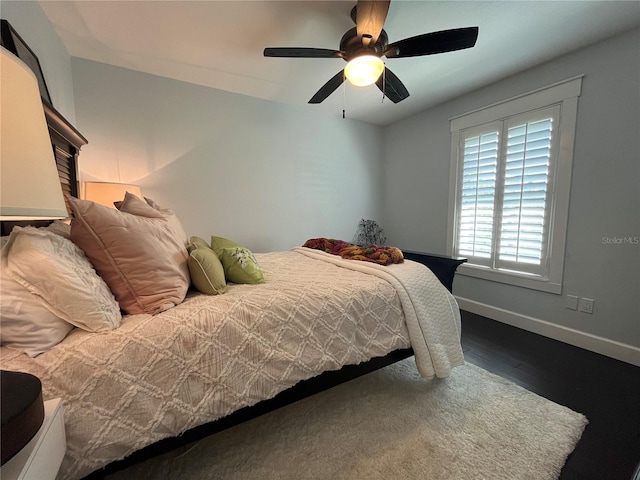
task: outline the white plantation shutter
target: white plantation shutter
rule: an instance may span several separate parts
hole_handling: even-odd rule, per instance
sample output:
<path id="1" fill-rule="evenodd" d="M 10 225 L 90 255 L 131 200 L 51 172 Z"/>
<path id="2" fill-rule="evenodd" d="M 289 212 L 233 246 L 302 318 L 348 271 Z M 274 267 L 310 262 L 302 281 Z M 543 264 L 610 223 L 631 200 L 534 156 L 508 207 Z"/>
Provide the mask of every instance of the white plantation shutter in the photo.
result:
<path id="1" fill-rule="evenodd" d="M 558 108 L 550 108 L 525 117 L 519 117 L 506 122 L 506 148 L 504 159 L 504 174 L 498 255 L 496 266 L 500 268 L 516 269 L 533 273 L 543 273 L 546 267 L 550 218 L 550 202 L 552 191 L 552 165 L 555 153 Z"/>
<path id="2" fill-rule="evenodd" d="M 460 136 L 462 160 L 458 202 L 456 255 L 468 257 L 470 263 L 491 268 L 509 270 L 533 274 L 544 274 L 547 264 L 547 253 L 549 242 L 551 209 L 550 204 L 553 177 L 552 168 L 556 147 L 558 106 L 544 109 L 463 131 Z"/>
<path id="3" fill-rule="evenodd" d="M 451 144 L 451 163 L 447 254 L 467 258 L 467 262 L 456 271 L 463 275 L 552 293 L 561 294 L 568 215 L 574 140 L 576 130 L 578 99 L 581 93 L 582 75 L 450 118 Z"/>
<path id="4" fill-rule="evenodd" d="M 458 251 L 460 255 L 477 258 L 477 263 L 488 264 L 487 260 L 491 259 L 493 250 L 494 210 L 498 165 L 499 131 L 497 128 L 483 133 L 468 132 L 463 139 L 463 165 L 461 191 L 460 212 L 458 224 L 459 237 L 458 242 Z"/>

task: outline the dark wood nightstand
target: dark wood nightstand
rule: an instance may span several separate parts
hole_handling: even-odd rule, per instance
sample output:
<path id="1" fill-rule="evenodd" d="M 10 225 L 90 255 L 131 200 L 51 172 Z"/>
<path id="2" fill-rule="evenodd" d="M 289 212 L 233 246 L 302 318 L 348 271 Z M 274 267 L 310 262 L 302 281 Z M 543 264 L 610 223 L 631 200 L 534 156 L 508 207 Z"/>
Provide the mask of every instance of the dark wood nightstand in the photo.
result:
<path id="1" fill-rule="evenodd" d="M 468 261 L 466 258 L 458 257 L 453 257 L 442 255 L 406 250 L 402 250 L 405 259 L 412 260 L 423 264 L 429 268 L 451 293 L 455 272 L 459 265 Z"/>

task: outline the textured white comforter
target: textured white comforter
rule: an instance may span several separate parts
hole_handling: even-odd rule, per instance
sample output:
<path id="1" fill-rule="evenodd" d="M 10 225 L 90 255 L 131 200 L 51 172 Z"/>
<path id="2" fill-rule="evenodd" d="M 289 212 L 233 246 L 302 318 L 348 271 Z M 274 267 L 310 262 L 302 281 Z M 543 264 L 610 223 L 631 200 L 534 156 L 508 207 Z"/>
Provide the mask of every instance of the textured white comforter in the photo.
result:
<path id="1" fill-rule="evenodd" d="M 61 397 L 64 401 L 68 448 L 58 478 L 76 479 L 147 445 L 271 397 L 302 380 L 347 364 L 355 364 L 412 344 L 420 372 L 426 377 L 447 375 L 451 367 L 463 362 L 459 341 L 459 313 L 452 297 L 425 267 L 410 261 L 391 267 L 381 267 L 305 249 L 255 255 L 267 281 L 263 285 L 233 285 L 221 296 L 190 295 L 181 305 L 157 315 L 127 316 L 119 329 L 105 333 L 90 333 L 77 329 L 53 349 L 33 359 L 3 346 L 0 350 L 1 368 L 32 373 L 42 380 L 45 399 Z"/>
<path id="2" fill-rule="evenodd" d="M 374 263 L 346 260 L 331 254 L 316 250 L 301 247 L 294 250 L 314 258 L 334 263 L 339 266 L 370 274 L 386 280 L 396 289 L 401 301 L 412 347 L 414 351 L 417 368 L 423 378 L 429 379 L 437 376 L 441 378 L 447 377 L 452 368 L 463 364 L 464 360 L 460 342 L 461 324 L 459 308 L 455 299 L 437 279 L 433 273 L 421 264 L 411 261 L 383 266 Z"/>

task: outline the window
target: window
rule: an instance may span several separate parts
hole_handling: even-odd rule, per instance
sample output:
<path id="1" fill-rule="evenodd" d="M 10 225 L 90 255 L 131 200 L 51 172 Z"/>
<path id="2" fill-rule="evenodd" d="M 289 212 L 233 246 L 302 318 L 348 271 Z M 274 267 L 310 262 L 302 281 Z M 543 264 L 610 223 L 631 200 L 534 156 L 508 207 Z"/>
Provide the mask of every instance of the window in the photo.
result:
<path id="1" fill-rule="evenodd" d="M 460 273 L 560 294 L 561 288 L 575 122 L 582 78 L 576 78 L 455 118 L 451 120 L 452 156 L 449 242 L 450 254 L 468 258 L 468 263 L 460 267 Z"/>

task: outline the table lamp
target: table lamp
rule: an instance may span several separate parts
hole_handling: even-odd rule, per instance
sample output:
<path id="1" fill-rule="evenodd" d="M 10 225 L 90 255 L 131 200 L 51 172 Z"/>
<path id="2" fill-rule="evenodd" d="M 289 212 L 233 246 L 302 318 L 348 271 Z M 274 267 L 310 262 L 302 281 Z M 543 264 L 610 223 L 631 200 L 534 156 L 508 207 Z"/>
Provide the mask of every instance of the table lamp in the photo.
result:
<path id="1" fill-rule="evenodd" d="M 43 109 L 37 81 L 35 75 L 21 60 L 5 49 L 1 47 L 0 73 L 0 219 L 5 221 L 40 220 L 66 218 L 68 215 L 57 171 L 56 163 Z"/>
<path id="2" fill-rule="evenodd" d="M 103 182 L 85 182 L 84 198 L 111 208 L 115 208 L 114 202 L 123 200 L 125 196 L 126 192 L 128 192 L 142 198 L 142 195 L 139 186 L 135 185 L 119 183 Z"/>

